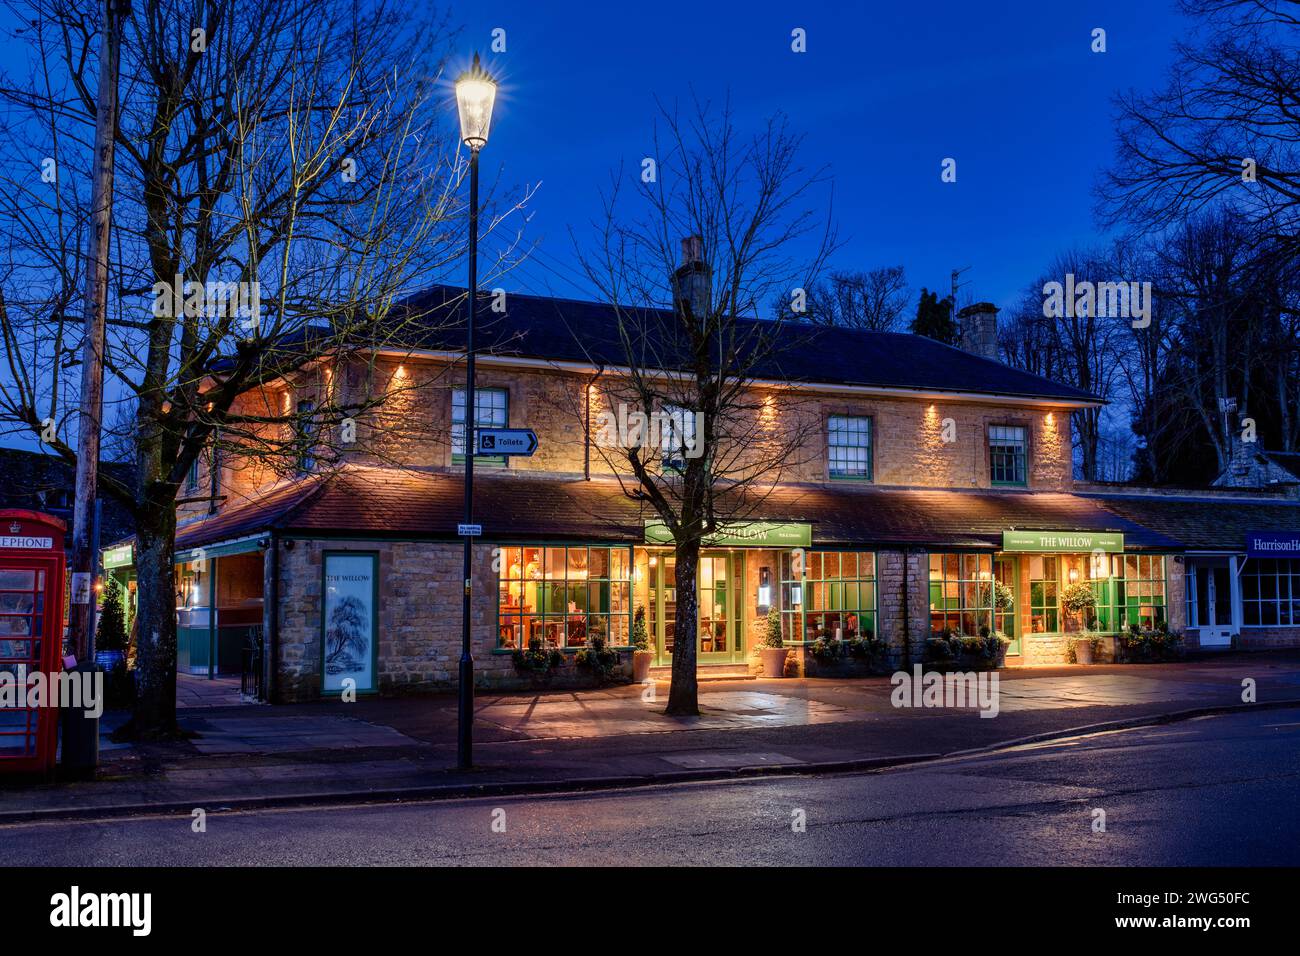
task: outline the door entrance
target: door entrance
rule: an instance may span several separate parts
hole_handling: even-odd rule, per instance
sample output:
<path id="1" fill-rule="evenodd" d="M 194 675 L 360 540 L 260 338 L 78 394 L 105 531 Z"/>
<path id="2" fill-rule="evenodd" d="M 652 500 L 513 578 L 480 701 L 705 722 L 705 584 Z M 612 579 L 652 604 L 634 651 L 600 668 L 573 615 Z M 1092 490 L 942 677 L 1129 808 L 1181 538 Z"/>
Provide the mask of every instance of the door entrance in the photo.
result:
<path id="1" fill-rule="evenodd" d="M 996 559 L 994 565 L 994 575 L 997 582 L 1010 590 L 1012 597 L 1010 605 L 1005 607 L 994 601 L 994 629 L 1004 634 L 1010 641 L 1006 652 L 1007 656 L 1018 657 L 1022 653 L 1020 631 L 1018 625 L 1017 602 L 1019 593 L 1018 574 L 1018 559 L 1014 557 Z"/>
<path id="2" fill-rule="evenodd" d="M 1188 562 L 1189 593 L 1193 596 L 1190 602 L 1188 626 L 1200 629 L 1200 646 L 1229 646 L 1234 628 L 1232 609 L 1232 590 L 1231 569 L 1226 559 L 1209 561 L 1199 560 Z"/>
<path id="3" fill-rule="evenodd" d="M 695 636 L 697 659 L 700 663 L 728 663 L 743 662 L 743 600 L 744 560 L 743 551 L 701 551 L 697 582 L 699 605 L 699 622 Z M 656 664 L 670 665 L 675 642 L 686 635 L 679 634 L 677 624 L 677 598 L 675 582 L 675 556 L 670 551 L 651 555 L 649 561 L 648 626 L 656 647 Z"/>

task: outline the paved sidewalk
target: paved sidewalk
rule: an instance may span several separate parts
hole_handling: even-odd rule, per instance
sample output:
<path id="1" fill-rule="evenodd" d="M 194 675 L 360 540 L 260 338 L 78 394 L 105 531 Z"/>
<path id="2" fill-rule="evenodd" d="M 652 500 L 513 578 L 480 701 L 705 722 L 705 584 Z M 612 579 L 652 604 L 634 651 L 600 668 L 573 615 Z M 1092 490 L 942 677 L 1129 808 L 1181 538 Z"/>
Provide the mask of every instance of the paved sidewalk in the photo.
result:
<path id="1" fill-rule="evenodd" d="M 586 691 L 480 695 L 476 701 L 475 770 L 455 770 L 455 696 L 279 706 L 189 707 L 179 720 L 193 738 L 168 745 L 121 745 L 106 740 L 96 781 L 13 786 L 8 780 L 0 794 L 0 822 L 29 814 L 91 813 L 99 808 L 217 806 L 269 800 L 392 797 L 398 790 L 424 796 L 439 788 L 550 788 L 675 779 L 685 774 L 726 773 L 743 767 L 790 771 L 826 765 L 864 765 L 953 753 L 1100 723 L 1150 718 L 1191 710 L 1241 705 L 1243 680 L 1254 680 L 1260 706 L 1300 700 L 1300 652 L 1232 656 L 1174 665 L 1022 669 L 1001 671 L 998 715 L 984 719 L 976 710 L 894 708 L 889 679 L 724 681 L 701 684 L 701 717 L 672 718 L 662 715 L 668 685 L 659 683 L 653 700 L 637 685 Z M 105 735 L 121 723 L 125 715 L 109 714 L 103 723 Z"/>

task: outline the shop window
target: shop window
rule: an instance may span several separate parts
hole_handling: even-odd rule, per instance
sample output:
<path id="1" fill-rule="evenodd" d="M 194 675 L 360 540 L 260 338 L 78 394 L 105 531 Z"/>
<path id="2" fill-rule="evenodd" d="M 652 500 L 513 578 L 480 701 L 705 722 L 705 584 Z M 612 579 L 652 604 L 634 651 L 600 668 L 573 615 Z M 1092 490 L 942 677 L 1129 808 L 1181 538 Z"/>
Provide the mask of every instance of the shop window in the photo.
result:
<path id="1" fill-rule="evenodd" d="M 1122 576 L 1117 576 L 1114 582 L 1119 627 L 1125 628 L 1135 624 L 1148 629 L 1166 621 L 1166 593 L 1164 557 L 1159 555 L 1144 555 L 1126 554 L 1115 558 L 1114 565 L 1119 566 L 1122 558 Z"/>
<path id="2" fill-rule="evenodd" d="M 939 635 L 946 631 L 968 636 L 980 636 L 982 628 L 992 628 L 994 611 L 993 558 L 988 554 L 935 553 L 930 555 L 929 591 L 932 634 Z"/>
<path id="3" fill-rule="evenodd" d="M 1023 486 L 1027 484 L 1027 432 L 1023 426 L 1000 425 L 990 425 L 988 433 L 991 483 L 995 485 Z"/>
<path id="4" fill-rule="evenodd" d="M 822 638 L 847 640 L 875 636 L 877 607 L 876 560 L 874 552 L 791 552 L 783 553 L 780 560 L 783 637 L 790 641 L 812 641 Z"/>
<path id="5" fill-rule="evenodd" d="M 830 415 L 828 419 L 828 451 L 829 475 L 833 478 L 871 480 L 873 474 L 872 443 L 872 419 L 864 416 Z"/>
<path id="6" fill-rule="evenodd" d="M 508 426 L 508 391 L 503 388 L 477 388 L 475 392 L 475 428 L 503 428 Z M 466 438 L 465 431 L 465 388 L 457 388 L 452 391 L 451 443 L 453 464 L 464 464 Z M 476 456 L 475 463 L 496 466 L 505 466 L 507 462 L 505 456 Z"/>
<path id="7" fill-rule="evenodd" d="M 1034 555 L 1029 558 L 1030 602 L 1028 620 L 1030 633 L 1058 633 L 1060 626 L 1060 613 L 1059 602 L 1060 580 L 1059 560 L 1056 556 Z"/>
<path id="8" fill-rule="evenodd" d="M 1243 620 L 1245 626 L 1291 626 L 1300 624 L 1300 560 L 1249 558 L 1240 574 Z"/>
<path id="9" fill-rule="evenodd" d="M 629 547 L 550 546 L 535 545 L 502 548 L 499 576 L 499 647 L 514 649 L 527 647 L 533 638 L 541 639 L 547 647 L 583 647 L 594 632 L 604 635 L 611 646 L 629 646 L 631 617 L 631 552 Z"/>

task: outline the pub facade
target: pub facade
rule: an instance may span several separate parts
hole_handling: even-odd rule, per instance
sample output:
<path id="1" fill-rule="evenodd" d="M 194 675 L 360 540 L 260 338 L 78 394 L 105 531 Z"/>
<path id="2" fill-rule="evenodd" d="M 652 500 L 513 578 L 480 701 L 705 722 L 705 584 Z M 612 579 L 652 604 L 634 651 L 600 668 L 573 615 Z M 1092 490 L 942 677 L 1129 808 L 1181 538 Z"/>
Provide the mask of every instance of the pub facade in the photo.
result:
<path id="1" fill-rule="evenodd" d="M 1300 550 L 1273 549 L 1265 559 L 1247 543 L 1300 538 L 1300 504 L 1290 486 L 1175 491 L 1082 485 L 1072 478 L 1071 415 L 1100 403 L 1095 396 L 1000 364 L 989 352 L 997 312 L 989 305 L 967 307 L 960 317 L 964 350 L 915 336 L 842 329 L 799 330 L 775 370 L 753 376 L 754 435 L 762 436 L 766 415 L 799 436 L 799 447 L 741 519 L 724 520 L 705 541 L 697 574 L 700 615 L 693 634 L 678 629 L 675 554 L 657 513 L 628 494 L 628 477 L 599 441 L 596 420 L 610 409 L 606 384 L 624 373 L 608 344 L 613 318 L 605 305 L 512 294 L 482 336 L 473 401 L 464 392 L 463 345 L 454 322 L 407 349 L 316 365 L 241 398 L 247 408 L 299 408 L 342 390 L 390 392 L 339 463 L 286 476 L 231 454 L 209 457 L 191 479 L 221 503 L 182 506 L 175 559 L 182 671 L 215 674 L 247 669 L 249 641 L 259 645 L 260 694 L 273 702 L 311 700 L 343 692 L 394 694 L 442 691 L 455 686 L 461 634 L 463 469 L 469 408 L 476 428 L 532 428 L 539 442 L 532 457 L 476 457 L 471 629 L 477 681 L 488 687 L 529 687 L 512 656 L 531 645 L 576 655 L 595 634 L 628 651 L 637 617 L 644 619 L 658 668 L 667 668 L 682 641 L 694 640 L 700 667 L 720 674 L 759 673 L 758 640 L 769 615 L 778 614 L 793 673 L 816 673 L 810 650 L 819 640 L 877 637 L 896 666 L 923 661 L 931 637 L 1001 632 L 1008 640 L 1008 665 L 1065 664 L 1076 635 L 1161 627 L 1182 631 L 1192 649 L 1300 646 Z M 1081 584 L 1095 595 L 1095 611 L 1072 613 L 1063 596 Z M 110 573 L 130 578 L 130 541 L 111 548 Z M 455 289 L 428 292 L 452 310 Z"/>

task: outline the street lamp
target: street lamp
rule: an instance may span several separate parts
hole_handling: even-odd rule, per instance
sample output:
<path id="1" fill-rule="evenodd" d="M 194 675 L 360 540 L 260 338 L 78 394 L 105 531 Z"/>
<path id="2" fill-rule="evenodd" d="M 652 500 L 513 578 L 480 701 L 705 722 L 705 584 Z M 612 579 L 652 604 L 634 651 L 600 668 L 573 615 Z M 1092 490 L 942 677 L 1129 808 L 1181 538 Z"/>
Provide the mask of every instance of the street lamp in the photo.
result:
<path id="1" fill-rule="evenodd" d="M 473 525 L 473 473 L 476 423 L 474 327 L 477 296 L 478 168 L 478 152 L 487 143 L 497 84 L 482 67 L 476 52 L 471 68 L 456 79 L 455 89 L 463 143 L 470 149 L 470 175 L 466 365 L 466 399 L 464 404 L 463 455 L 465 468 L 464 495 L 465 525 Z M 467 770 L 472 765 L 473 683 L 473 660 L 471 651 L 472 537 L 469 527 L 461 529 L 464 543 L 463 560 L 463 597 L 462 648 L 458 675 L 458 768 Z"/>

